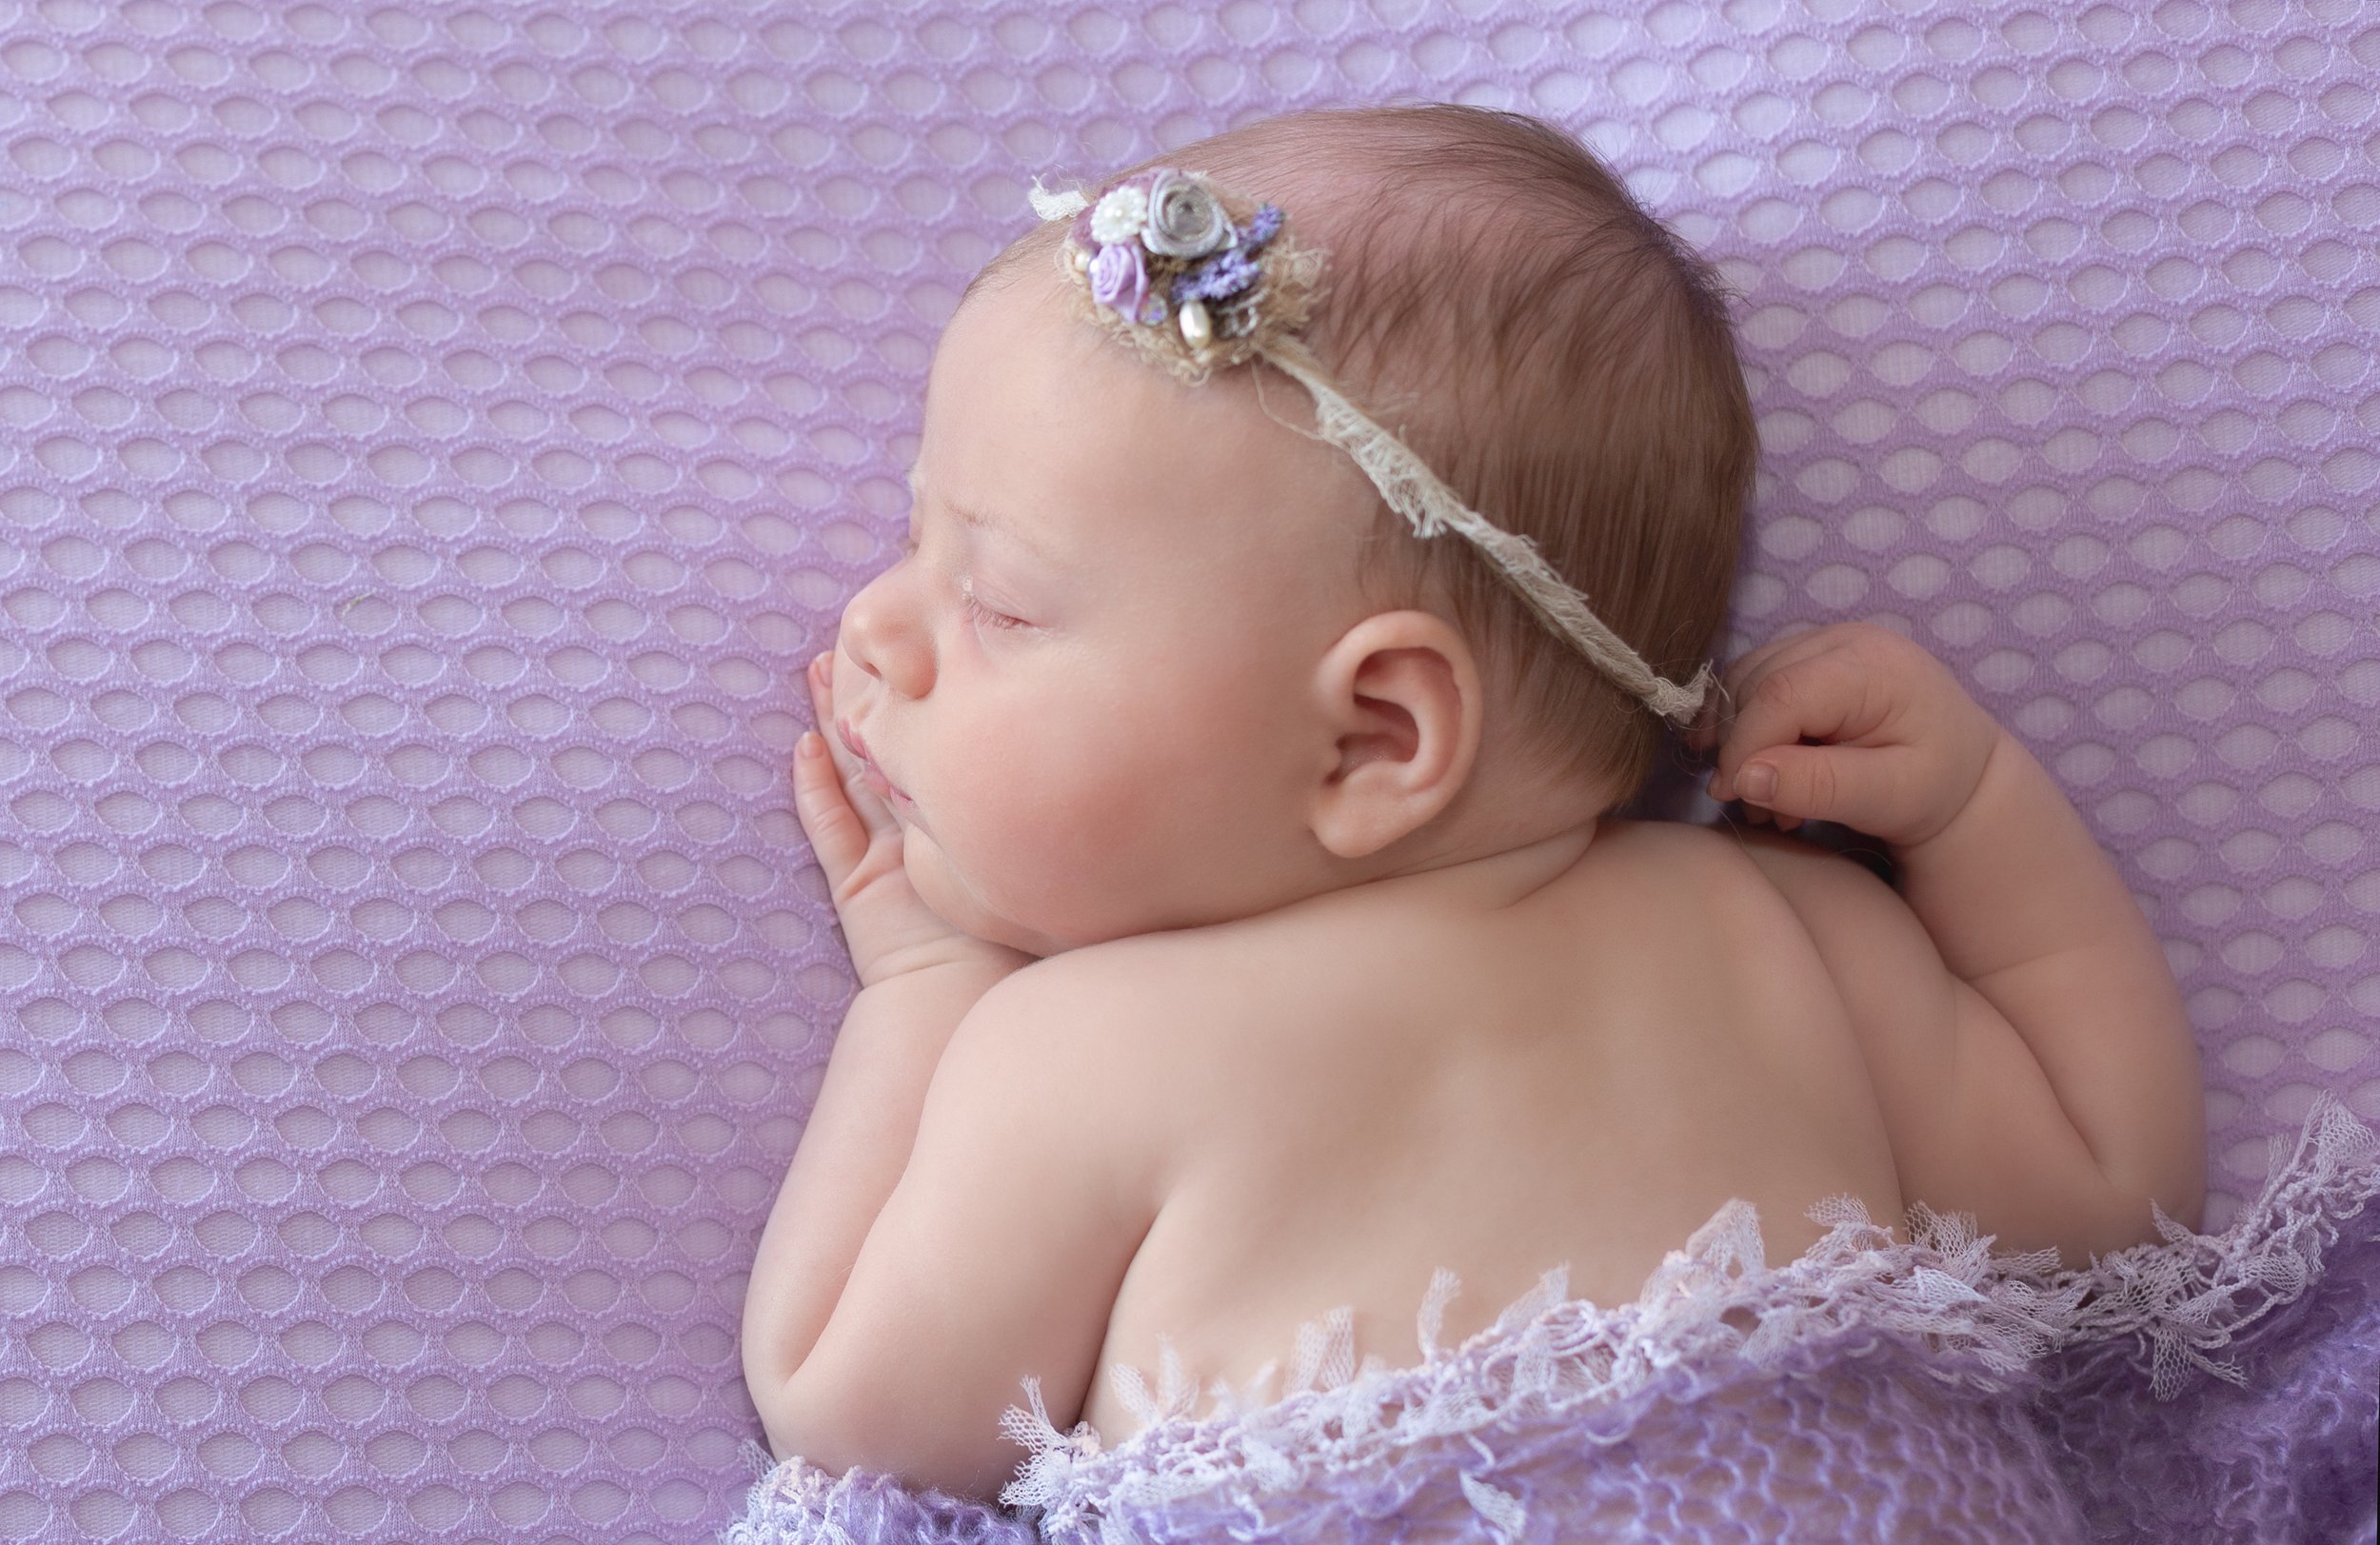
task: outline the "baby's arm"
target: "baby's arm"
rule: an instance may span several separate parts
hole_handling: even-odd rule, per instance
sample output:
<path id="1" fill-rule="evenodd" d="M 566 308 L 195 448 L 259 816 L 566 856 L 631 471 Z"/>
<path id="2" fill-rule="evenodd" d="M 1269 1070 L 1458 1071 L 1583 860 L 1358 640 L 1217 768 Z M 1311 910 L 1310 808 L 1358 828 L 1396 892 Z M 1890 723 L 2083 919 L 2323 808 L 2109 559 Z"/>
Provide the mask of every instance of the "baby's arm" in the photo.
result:
<path id="1" fill-rule="evenodd" d="M 2010 1248 L 2057 1244 L 2073 1255 L 2122 1247 L 2150 1235 L 2150 1200 L 2194 1225 L 2204 1198 L 2203 1098 L 2192 1032 L 2161 948 L 2122 881 L 2048 774 L 1925 650 L 1882 628 L 1850 624 L 1795 636 L 1749 655 L 1727 673 L 1736 717 L 1723 732 L 1711 793 L 1790 829 L 1805 819 L 1837 822 L 1886 842 L 1900 874 L 1898 896 L 1856 866 L 1776 839 L 1755 842 L 1755 856 L 1798 910 L 1843 993 L 1877 1083 L 1907 1198 L 1944 1211 L 1971 1211 Z"/>
<path id="2" fill-rule="evenodd" d="M 953 1035 L 967 1014 L 1002 978 L 996 973 L 947 966 L 883 980 L 863 988 L 846 1012 L 817 1099 L 757 1248 L 744 1305 L 742 1359 L 748 1392 L 781 1457 L 789 1447 L 780 1408 L 785 1385 L 813 1352 L 845 1292 L 850 1272 L 912 1157 L 929 1088 Z"/>
<path id="3" fill-rule="evenodd" d="M 796 807 L 828 883 L 862 986 L 838 1035 L 825 1080 L 760 1245 L 744 1312 L 745 1384 L 774 1450 L 834 1475 L 858 1466 L 954 1495 L 993 1501 L 1025 1449 L 1002 1425 L 1026 1378 L 1061 1431 L 1082 1413 L 1120 1284 L 1156 1213 L 1160 1154 L 1147 1139 L 1148 1115 L 1108 1048 L 1133 1040 L 1132 1005 L 1076 951 L 1047 961 L 962 934 L 926 908 L 907 881 L 902 829 L 842 751 L 806 735 L 796 755 Z M 821 662 L 809 678 L 818 723 L 833 723 L 833 685 Z"/>
<path id="4" fill-rule="evenodd" d="M 897 1180 L 859 1238 L 822 1241 L 786 1235 L 786 1253 L 816 1252 L 831 1306 L 793 1367 L 747 1369 L 746 1378 L 774 1451 L 835 1475 L 855 1466 L 959 1496 L 993 1501 L 1026 1452 L 1003 1423 L 1007 1407 L 1025 1404 L 1028 1378 L 1055 1427 L 1064 1433 L 1086 1411 L 1110 1314 L 1133 1258 L 1154 1220 L 1161 1178 L 1158 1153 L 1145 1138 L 1146 1107 L 1117 1076 L 1109 1038 L 1149 1028 L 1070 953 L 1006 976 L 969 1008 L 935 1064 Z M 900 1034 L 915 1027 L 878 1021 L 868 1032 Z"/>

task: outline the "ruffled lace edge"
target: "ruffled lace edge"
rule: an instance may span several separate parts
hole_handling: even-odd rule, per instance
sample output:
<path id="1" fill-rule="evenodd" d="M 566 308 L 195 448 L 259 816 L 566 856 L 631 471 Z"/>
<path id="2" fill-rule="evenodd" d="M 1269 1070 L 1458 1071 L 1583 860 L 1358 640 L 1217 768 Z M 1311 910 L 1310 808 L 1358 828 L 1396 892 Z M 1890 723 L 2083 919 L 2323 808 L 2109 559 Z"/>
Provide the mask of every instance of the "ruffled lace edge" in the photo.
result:
<path id="1" fill-rule="evenodd" d="M 1732 1353 L 1761 1368 L 1862 1331 L 1913 1338 L 1931 1349 L 1930 1373 L 1984 1389 L 2003 1387 L 2054 1351 L 2112 1348 L 2150 1367 L 2154 1394 L 2170 1398 L 2193 1368 L 2238 1382 L 2239 1373 L 2216 1355 L 2311 1285 L 2341 1230 L 2380 1192 L 2380 1138 L 2327 1094 L 2318 1098 L 2287 1162 L 2277 1162 L 2257 1199 L 2222 1235 L 2198 1235 L 2157 1212 L 2160 1243 L 2132 1247 L 2069 1272 L 2052 1251 L 1995 1256 L 1970 1218 L 1913 1209 L 1904 1244 L 1846 1198 L 1812 1209 L 1828 1233 L 1791 1263 L 1768 1269 L 1755 1209 L 1732 1200 L 1661 1263 L 1635 1302 L 1609 1311 L 1566 1296 L 1567 1268 L 1554 1268 L 1485 1329 L 1451 1350 L 1436 1345 L 1442 1311 L 1458 1287 L 1453 1272 L 1436 1273 L 1417 1321 L 1421 1364 L 1391 1371 L 1375 1355 L 1354 1368 L 1351 1311 L 1341 1309 L 1301 1327 L 1287 1394 L 1255 1404 L 1275 1368 L 1270 1363 L 1240 1392 L 1216 1379 L 1208 1416 L 1191 1416 L 1198 1395 L 1167 1346 L 1164 1380 L 1153 1399 L 1136 1370 L 1118 1370 L 1117 1392 L 1148 1425 L 1109 1450 L 1086 1421 L 1061 1435 L 1048 1419 L 1037 1378 L 1023 1381 L 1030 1409 L 1007 1408 L 1002 1430 L 1031 1452 L 1000 1498 L 1060 1526 L 1115 1504 L 1161 1504 L 1235 1479 L 1261 1491 L 1297 1484 L 1301 1473 L 1376 1463 L 1392 1451 L 1432 1437 L 1474 1433 L 1525 1403 L 1541 1416 L 1628 1397 L 1666 1370 Z"/>
<path id="2" fill-rule="evenodd" d="M 1039 1536 L 1028 1524 L 1001 1515 L 978 1502 L 929 1489 L 913 1490 L 893 1476 L 856 1466 L 838 1476 L 820 1469 L 797 1455 L 779 1463 L 759 1442 L 747 1439 L 737 1452 L 755 1476 L 744 1495 L 742 1514 L 716 1535 L 716 1545 L 868 1545 L 881 1541 L 930 1539 L 966 1545 L 1038 1545 Z"/>

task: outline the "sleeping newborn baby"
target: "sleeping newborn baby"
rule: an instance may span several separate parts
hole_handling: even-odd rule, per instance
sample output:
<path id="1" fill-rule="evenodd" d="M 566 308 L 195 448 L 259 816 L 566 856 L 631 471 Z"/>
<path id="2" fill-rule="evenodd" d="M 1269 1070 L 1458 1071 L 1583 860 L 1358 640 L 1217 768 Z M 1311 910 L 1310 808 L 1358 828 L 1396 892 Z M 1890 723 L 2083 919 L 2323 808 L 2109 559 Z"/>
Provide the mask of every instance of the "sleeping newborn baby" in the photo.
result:
<path id="1" fill-rule="evenodd" d="M 1580 1298 L 1619 1304 L 1730 1198 L 1755 1205 L 1773 1262 L 1819 1238 L 1813 1204 L 1844 1196 L 1896 1227 L 1912 1205 L 1969 1214 L 2004 1247 L 2087 1256 L 2152 1238 L 2152 1205 L 2194 1224 L 2203 1182 L 2201 1096 L 2190 1030 L 2160 947 L 2116 873 L 2042 767 L 1915 644 L 1866 624 L 1795 633 L 1699 677 L 1724 612 L 1756 441 L 1722 300 L 1710 274 L 1567 137 L 1523 117 L 1435 106 L 1299 114 L 1194 144 L 1047 219 L 986 267 L 951 318 L 931 369 L 903 554 L 853 599 L 809 682 L 820 727 L 796 751 L 797 806 L 839 911 L 861 985 L 759 1252 L 744 1317 L 746 1382 L 776 1453 L 990 1499 L 1021 1457 L 1001 1418 L 1032 1377 L 1058 1429 L 1084 1420 L 1109 1448 L 1131 1437 L 1137 1373 L 1175 1357 L 1191 1379 L 1261 1391 L 1301 1323 L 1351 1307 L 1358 1352 L 1394 1367 L 1436 1269 L 1460 1278 L 1446 1337 L 1472 1336 L 1560 1261 Z M 1667 722 L 1714 758 L 1709 792 L 1742 815 L 1724 829 L 1619 819 L 1652 766 Z M 1890 853 L 1893 882 L 1786 833 L 1815 819 L 1867 833 Z"/>

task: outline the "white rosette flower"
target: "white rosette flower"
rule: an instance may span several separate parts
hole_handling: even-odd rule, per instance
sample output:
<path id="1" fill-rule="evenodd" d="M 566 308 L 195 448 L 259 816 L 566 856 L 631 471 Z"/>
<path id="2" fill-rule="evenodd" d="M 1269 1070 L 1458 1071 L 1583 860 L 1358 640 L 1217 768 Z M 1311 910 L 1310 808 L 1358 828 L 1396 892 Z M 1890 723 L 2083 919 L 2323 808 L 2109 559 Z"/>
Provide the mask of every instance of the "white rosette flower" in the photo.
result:
<path id="1" fill-rule="evenodd" d="M 1232 237 L 1231 224 L 1219 200 L 1202 184 L 1180 172 L 1168 169 L 1158 172 L 1149 191 L 1145 229 L 1141 233 L 1141 242 L 1152 253 L 1184 260 L 1210 254 Z"/>
<path id="2" fill-rule="evenodd" d="M 1125 185 L 1110 189 L 1094 207 L 1091 219 L 1091 233 L 1100 244 L 1108 245 L 1131 241 L 1141 236 L 1148 217 L 1150 203 L 1147 192 L 1140 187 Z"/>

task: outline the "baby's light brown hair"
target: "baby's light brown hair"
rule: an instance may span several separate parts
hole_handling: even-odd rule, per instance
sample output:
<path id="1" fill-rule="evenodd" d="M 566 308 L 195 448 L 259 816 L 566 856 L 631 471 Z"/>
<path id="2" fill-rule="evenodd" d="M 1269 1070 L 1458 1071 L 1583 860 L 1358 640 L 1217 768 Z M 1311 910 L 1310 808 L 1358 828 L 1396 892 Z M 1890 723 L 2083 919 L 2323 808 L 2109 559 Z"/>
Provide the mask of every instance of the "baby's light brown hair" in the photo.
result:
<path id="1" fill-rule="evenodd" d="M 1319 304 L 1303 336 L 1351 398 L 1402 439 L 1469 505 L 1503 528 L 1527 536 L 1605 623 L 1664 676 L 1684 683 L 1704 660 L 1724 617 L 1756 453 L 1756 432 L 1717 275 L 1648 213 L 1588 150 L 1557 129 L 1522 115 L 1445 104 L 1316 110 L 1257 122 L 1144 162 L 1185 168 L 1284 210 L 1299 241 L 1327 250 Z M 1517 717 L 1517 747 L 1571 776 L 1604 783 L 1623 802 L 1639 788 L 1660 744 L 1661 722 L 1536 620 L 1494 566 L 1458 536 L 1421 539 L 1381 500 L 1353 577 L 1369 604 L 1445 610 L 1478 651 L 1493 695 Z M 1026 260 L 1047 262 L 1063 228 L 1055 222 L 1023 237 L 988 267 L 979 282 Z"/>

